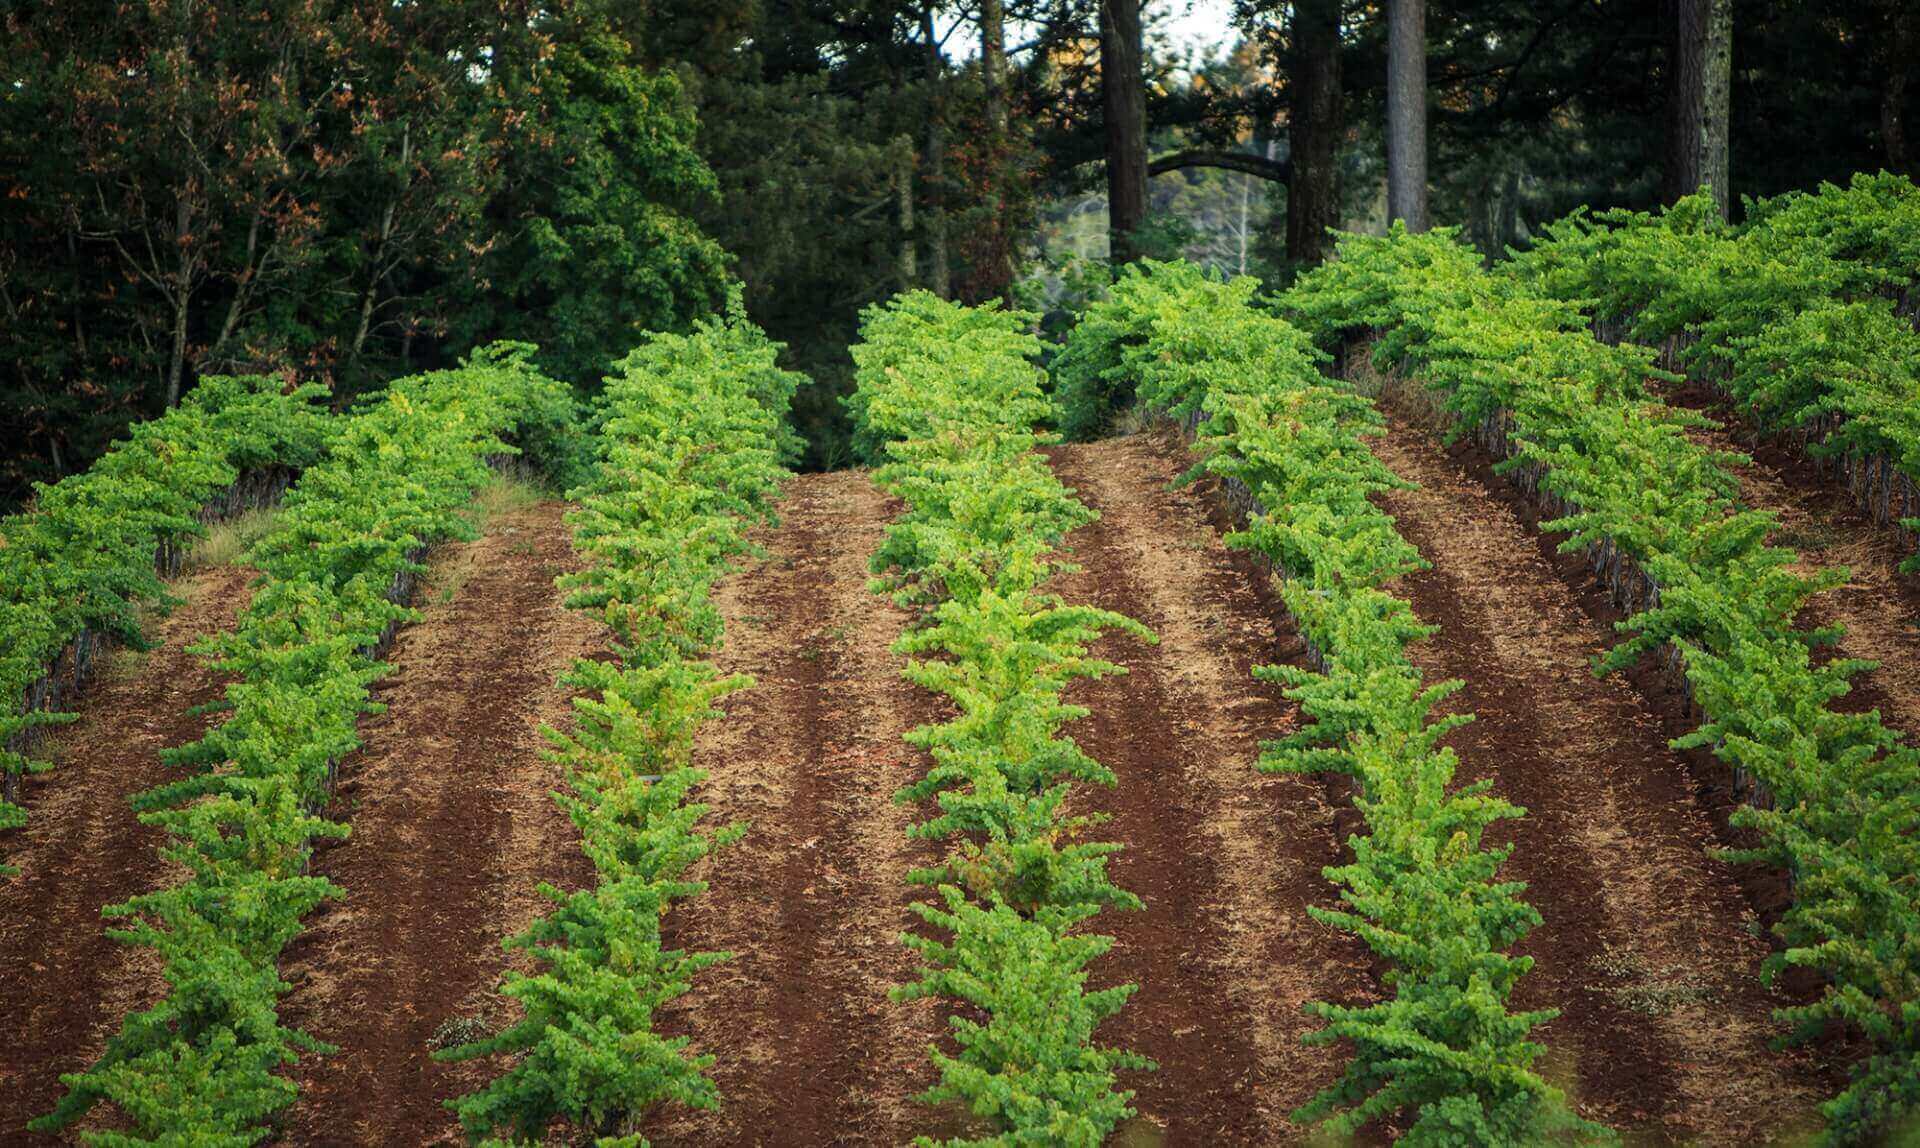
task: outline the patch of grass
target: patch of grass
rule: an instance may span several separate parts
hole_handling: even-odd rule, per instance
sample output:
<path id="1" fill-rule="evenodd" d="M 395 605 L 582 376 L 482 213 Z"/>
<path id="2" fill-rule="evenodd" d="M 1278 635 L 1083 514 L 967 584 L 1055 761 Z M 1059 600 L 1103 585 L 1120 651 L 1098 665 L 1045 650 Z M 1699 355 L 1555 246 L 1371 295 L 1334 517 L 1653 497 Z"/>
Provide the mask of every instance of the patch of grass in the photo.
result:
<path id="1" fill-rule="evenodd" d="M 496 474 L 476 492 L 468 508 L 478 523 L 483 524 L 502 515 L 526 509 L 540 502 L 547 494 L 538 485 L 523 476 L 512 474 Z"/>
<path id="2" fill-rule="evenodd" d="M 435 603 L 444 605 L 452 602 L 473 572 L 472 564 L 466 562 L 456 561 L 437 568 L 429 572 L 430 585 L 429 590 Z"/>
<path id="3" fill-rule="evenodd" d="M 1626 1010 L 1650 1016 L 1665 1015 L 1685 1005 L 1716 1000 L 1715 991 L 1691 979 L 1685 969 L 1676 967 L 1653 972 L 1637 954 L 1612 946 L 1606 946 L 1601 953 L 1588 957 L 1589 967 L 1618 983 L 1590 985 L 1588 990 L 1609 994 Z"/>
<path id="4" fill-rule="evenodd" d="M 276 506 L 249 510 L 208 527 L 206 536 L 194 545 L 187 556 L 185 568 L 189 572 L 211 569 L 234 564 L 258 541 L 277 525 L 280 513 Z"/>
<path id="5" fill-rule="evenodd" d="M 150 652 L 116 644 L 111 646 L 99 656 L 94 671 L 94 682 L 101 683 L 135 677 L 144 671 Z"/>
<path id="6" fill-rule="evenodd" d="M 1623 1007 L 1631 1011 L 1651 1016 L 1665 1015 L 1684 1005 L 1711 1001 L 1716 997 L 1712 990 L 1704 986 L 1677 981 L 1631 986 L 1615 990 L 1615 995 Z"/>
<path id="7" fill-rule="evenodd" d="M 498 1028 L 497 1011 L 490 1003 L 473 1014 L 453 1017 L 443 1022 L 431 1033 L 426 1042 L 429 1048 L 436 1051 L 470 1043 L 492 1036 Z"/>
<path id="8" fill-rule="evenodd" d="M 1115 411 L 1109 416 L 1107 429 L 1111 435 L 1123 437 L 1145 432 L 1153 428 L 1155 418 L 1144 406 L 1137 404 Z"/>
<path id="9" fill-rule="evenodd" d="M 1776 545 L 1802 551 L 1811 550 L 1826 550 L 1836 546 L 1843 538 L 1838 529 L 1825 521 L 1811 520 L 1798 526 L 1781 526 L 1775 530 L 1771 541 Z"/>

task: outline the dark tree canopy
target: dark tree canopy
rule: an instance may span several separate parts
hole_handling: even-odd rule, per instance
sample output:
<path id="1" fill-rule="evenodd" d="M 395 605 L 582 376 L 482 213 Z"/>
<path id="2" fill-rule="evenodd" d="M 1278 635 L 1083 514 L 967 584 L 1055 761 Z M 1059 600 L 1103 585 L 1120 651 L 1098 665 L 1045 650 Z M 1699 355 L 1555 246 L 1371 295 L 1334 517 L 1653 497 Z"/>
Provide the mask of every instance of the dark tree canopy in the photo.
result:
<path id="1" fill-rule="evenodd" d="M 1914 174 L 1920 15 L 1901 0 L 1236 0 L 1226 55 L 1197 61 L 1171 34 L 1171 0 L 650 0 L 399 0 L 233 3 L 8 0 L 0 29 L 0 502 L 84 465 L 133 419 L 153 416 L 208 373 L 261 370 L 330 384 L 342 399 L 500 336 L 540 343 L 544 366 L 588 391 L 641 329 L 682 329 L 741 285 L 748 310 L 813 381 L 795 405 L 816 466 L 845 458 L 841 404 L 859 310 L 911 285 L 966 302 L 999 297 L 1070 306 L 1109 257 L 1185 252 L 1272 278 L 1325 257 L 1328 229 L 1382 227 L 1388 214 L 1390 14 L 1425 15 L 1398 62 L 1424 70 L 1423 125 L 1403 124 L 1435 224 L 1459 224 L 1491 258 L 1578 204 L 1650 206 L 1705 178 L 1739 218 L 1743 200 L 1885 167 Z"/>

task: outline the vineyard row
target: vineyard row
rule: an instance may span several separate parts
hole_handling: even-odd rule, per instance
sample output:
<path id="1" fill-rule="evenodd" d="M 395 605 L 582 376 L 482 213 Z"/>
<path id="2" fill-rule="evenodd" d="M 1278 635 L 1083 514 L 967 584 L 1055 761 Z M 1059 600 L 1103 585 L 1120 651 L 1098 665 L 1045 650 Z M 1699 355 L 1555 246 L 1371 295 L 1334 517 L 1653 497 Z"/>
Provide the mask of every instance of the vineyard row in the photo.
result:
<path id="1" fill-rule="evenodd" d="M 1067 533 L 1095 517 L 1055 476 L 1035 449 L 1050 439 L 1034 428 L 1050 414 L 1030 314 L 962 307 L 918 291 L 868 311 L 855 352 L 858 386 L 850 402 L 859 442 L 878 465 L 874 481 L 907 504 L 872 560 L 877 590 L 921 614 L 895 648 L 911 657 L 904 676 L 950 701 L 957 716 L 913 730 L 906 739 L 932 757 L 927 775 L 897 795 L 906 804 L 933 802 L 939 812 L 912 827 L 912 836 L 946 843 L 941 863 L 912 873 L 911 880 L 937 887 L 938 901 L 914 906 L 934 935 L 903 937 L 924 963 L 918 981 L 895 992 L 896 999 L 943 998 L 956 1010 L 948 1023 L 958 1054 L 930 1049 L 940 1079 L 922 1099 L 959 1102 L 986 1125 L 987 1135 L 946 1144 L 1037 1143 L 1093 1147 L 1134 1112 L 1115 1072 L 1154 1067 L 1146 1057 L 1096 1042 L 1095 1027 L 1122 1008 L 1137 985 L 1089 989 L 1087 965 L 1111 948 L 1112 937 L 1079 930 L 1104 908 L 1139 908 L 1139 899 L 1113 883 L 1106 868 L 1120 845 L 1088 839 L 1103 818 L 1068 809 L 1075 782 L 1114 786 L 1117 778 L 1060 731 L 1088 711 L 1061 698 L 1072 681 L 1122 672 L 1121 666 L 1089 657 L 1089 646 L 1110 629 L 1152 642 L 1146 627 L 1117 613 L 1067 603 L 1045 587 L 1060 564 L 1053 551 Z"/>
<path id="2" fill-rule="evenodd" d="M 1626 639 L 1596 662 L 1601 672 L 1622 670 L 1648 654 L 1666 650 L 1705 720 L 1675 747 L 1707 749 L 1751 783 L 1752 802 L 1734 814 L 1735 824 L 1757 832 L 1762 845 L 1733 855 L 1781 866 L 1794 880 L 1794 902 L 1775 929 L 1785 944 L 1764 966 L 1768 979 L 1796 965 L 1820 971 L 1827 983 L 1819 1000 L 1777 1010 L 1792 1039 L 1812 1039 L 1832 1022 L 1865 1035 L 1874 1049 L 1846 1089 L 1824 1107 L 1835 1142 L 1870 1141 L 1920 1102 L 1920 910 L 1912 893 L 1920 874 L 1920 754 L 1873 713 L 1842 713 L 1832 706 L 1868 662 L 1814 657 L 1833 630 L 1800 630 L 1795 619 L 1811 597 L 1846 580 L 1845 570 L 1797 571 L 1794 552 L 1768 543 L 1775 516 L 1739 506 L 1729 458 L 1688 440 L 1692 417 L 1663 406 L 1644 391 L 1654 352 L 1642 346 L 1601 344 L 1574 306 L 1540 296 L 1525 280 L 1486 272 L 1475 254 L 1446 232 L 1411 237 L 1397 230 L 1385 238 L 1347 236 L 1335 261 L 1303 277 L 1281 304 L 1326 342 L 1370 338 L 1375 365 L 1416 376 L 1434 391 L 1455 425 L 1507 460 L 1502 467 L 1558 514 L 1541 528 L 1565 535 L 1562 551 L 1584 550 L 1632 612 L 1619 626 Z"/>
<path id="3" fill-rule="evenodd" d="M 165 416 L 138 425 L 89 470 L 38 489 L 33 509 L 0 520 L 0 832 L 24 826 L 28 812 L 18 804 L 21 778 L 51 768 L 35 751 L 39 730 L 75 719 L 62 705 L 85 680 L 101 644 L 111 640 L 142 648 L 141 607 L 170 602 L 162 578 L 177 571 L 180 554 L 214 514 L 230 514 L 278 496 L 287 473 L 308 465 L 324 454 L 333 423 L 313 400 L 323 391 L 310 386 L 283 393 L 280 379 L 211 377 Z M 11 871 L 0 861 L 0 877 Z"/>
<path id="4" fill-rule="evenodd" d="M 1340 773 L 1350 778 L 1366 831 L 1351 838 L 1352 860 L 1325 873 L 1340 888 L 1343 909 L 1308 908 L 1316 919 L 1358 934 L 1384 963 L 1387 998 L 1372 1005 L 1309 1004 L 1326 1026 L 1308 1039 L 1323 1046 L 1349 1040 L 1354 1054 L 1341 1077 L 1295 1115 L 1346 1135 L 1379 1118 L 1408 1118 L 1410 1141 L 1522 1144 L 1607 1138 L 1607 1131 L 1573 1115 L 1563 1095 L 1532 1068 L 1544 1049 L 1528 1035 L 1555 1011 L 1511 1012 L 1507 1001 L 1533 961 L 1508 952 L 1541 918 L 1498 873 L 1511 848 L 1484 844 L 1490 826 L 1526 812 L 1492 793 L 1488 781 L 1455 786 L 1456 758 L 1440 741 L 1472 715 L 1435 716 L 1435 708 L 1462 682 L 1425 683 L 1406 648 L 1434 633 L 1385 584 L 1426 564 L 1368 496 L 1403 485 L 1365 446 L 1381 422 L 1370 401 L 1320 374 L 1317 355 L 1300 330 L 1253 305 L 1254 280 L 1220 283 L 1183 264 L 1147 264 L 1123 277 L 1106 301 L 1093 305 L 1054 366 L 1064 414 L 1130 399 L 1193 425 L 1201 461 L 1190 477 L 1210 473 L 1244 492 L 1248 521 L 1226 541 L 1260 555 L 1278 575 L 1281 599 L 1308 645 L 1315 671 L 1282 665 L 1256 668 L 1256 676 L 1284 684 L 1310 724 L 1264 747 L 1258 767 L 1271 771 Z"/>
<path id="5" fill-rule="evenodd" d="M 692 335 L 655 335 L 614 367 L 593 420 L 599 425 L 590 477 L 568 495 L 580 505 L 570 516 L 576 550 L 589 561 L 584 572 L 563 577 L 570 607 L 588 612 L 607 627 L 617 660 L 579 659 L 559 681 L 578 690 L 572 732 L 543 727 L 548 759 L 561 767 L 568 791 L 555 797 L 578 829 L 595 883 L 574 893 L 541 885 L 553 909 L 505 945 L 533 957 L 535 972 L 508 971 L 501 992 L 521 1005 L 521 1019 L 495 1034 L 435 1054 L 443 1061 L 508 1056 L 512 1065 L 480 1090 L 448 1103 L 470 1136 L 537 1144 L 557 1120 L 593 1132 L 605 1146 L 638 1144 L 637 1122 L 660 1100 L 711 1109 L 721 1098 L 706 1071 L 714 1057 L 688 1053 L 687 1040 L 654 1031 L 655 1012 L 690 989 L 693 976 L 731 954 L 676 951 L 663 946 L 661 922 L 675 902 L 706 890 L 686 870 L 746 831 L 744 824 L 703 830 L 707 806 L 687 800 L 706 775 L 691 763 L 694 737 L 721 697 L 752 684 L 748 676 L 723 674 L 704 658 L 722 639 L 721 618 L 709 598 L 713 583 L 750 547 L 745 530 L 768 519 L 790 445 L 784 419 L 799 378 L 773 365 L 779 348 L 737 314 L 698 326 Z"/>
<path id="6" fill-rule="evenodd" d="M 280 1023 L 278 957 L 313 907 L 342 890 L 308 871 L 315 840 L 345 837 L 348 827 L 318 814 L 337 762 L 357 746 L 357 719 L 375 708 L 368 690 L 390 668 L 377 659 L 396 626 L 414 615 L 403 603 L 426 547 L 467 527 L 458 512 L 488 475 L 487 459 L 517 451 L 501 436 L 512 433 L 539 455 L 558 445 L 571 423 L 573 401 L 563 385 L 538 375 L 526 362 L 530 347 L 504 344 L 477 352 L 460 368 L 397 381 L 378 402 L 336 428 L 327 457 L 305 469 L 275 525 L 247 557 L 262 572 L 254 596 L 233 632 L 204 640 L 197 649 L 216 669 L 235 678 L 221 706 L 227 717 L 200 740 L 163 756 L 185 775 L 136 798 L 143 820 L 167 830 L 166 857 L 186 872 L 181 882 L 103 910 L 123 923 L 115 939 L 155 951 L 169 989 L 159 1004 L 129 1015 L 93 1067 L 62 1077 L 68 1091 L 56 1108 L 29 1126 L 45 1133 L 69 1127 L 103 1102 L 118 1110 L 123 1132 L 83 1134 L 92 1142 L 249 1145 L 265 1136 L 270 1118 L 293 1100 L 294 1085 L 278 1071 L 321 1043 Z"/>

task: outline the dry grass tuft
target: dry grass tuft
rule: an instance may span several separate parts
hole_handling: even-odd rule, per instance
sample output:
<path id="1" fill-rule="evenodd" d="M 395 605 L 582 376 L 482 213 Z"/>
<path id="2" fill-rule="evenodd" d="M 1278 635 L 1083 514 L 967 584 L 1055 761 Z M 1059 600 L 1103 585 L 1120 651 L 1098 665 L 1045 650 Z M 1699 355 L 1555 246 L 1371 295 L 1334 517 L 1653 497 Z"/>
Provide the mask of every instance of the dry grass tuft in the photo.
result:
<path id="1" fill-rule="evenodd" d="M 187 557 L 186 572 L 205 570 L 234 564 L 261 538 L 271 531 L 277 523 L 280 512 L 274 506 L 249 510 L 208 527 L 206 536 L 193 546 Z"/>

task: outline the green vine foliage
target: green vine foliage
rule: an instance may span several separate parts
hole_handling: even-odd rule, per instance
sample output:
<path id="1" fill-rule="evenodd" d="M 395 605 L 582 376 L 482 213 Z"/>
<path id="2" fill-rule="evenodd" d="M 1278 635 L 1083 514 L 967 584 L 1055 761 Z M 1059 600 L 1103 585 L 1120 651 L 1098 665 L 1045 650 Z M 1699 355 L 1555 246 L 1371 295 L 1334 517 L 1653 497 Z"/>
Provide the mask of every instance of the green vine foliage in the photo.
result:
<path id="1" fill-rule="evenodd" d="M 177 547 L 205 533 L 197 513 L 244 473 L 269 467 L 303 468 L 325 452 L 331 422 L 316 400 L 324 389 L 310 385 L 284 393 L 281 379 L 213 377 L 205 380 L 168 414 L 141 425 L 86 472 L 37 488 L 35 507 L 0 520 L 0 772 L 14 777 L 50 768 L 23 751 L 33 728 L 72 721 L 74 715 L 21 707 L 29 689 L 83 632 L 101 635 L 144 649 L 139 617 L 143 604 L 174 604 L 156 569 L 156 554 L 164 544 Z M 27 820 L 24 808 L 0 798 L 0 830 L 17 828 Z"/>
<path id="2" fill-rule="evenodd" d="M 563 768 L 569 791 L 556 798 L 578 828 L 596 883 L 576 893 L 540 886 L 554 909 L 506 944 L 533 957 L 535 973 L 508 972 L 502 991 L 522 1004 L 524 1018 L 495 1035 L 435 1054 L 446 1061 L 508 1055 L 512 1065 L 481 1089 L 448 1103 L 470 1135 L 489 1143 L 540 1143 L 555 1122 L 567 1122 L 607 1145 L 641 1144 L 633 1125 L 662 1100 L 713 1109 L 721 1098 L 707 1071 L 714 1057 L 689 1054 L 686 1039 L 654 1032 L 656 1011 L 689 990 L 693 976 L 730 955 L 666 949 L 660 924 L 674 903 L 707 888 L 686 875 L 690 867 L 743 834 L 744 825 L 702 829 L 709 807 L 688 799 L 706 775 L 691 764 L 694 735 L 723 696 L 752 684 L 745 675 L 724 675 L 703 658 L 721 639 L 721 620 L 709 597 L 712 586 L 750 548 L 746 530 L 771 518 L 771 504 L 795 445 L 784 420 L 799 377 L 774 366 L 779 348 L 737 313 L 727 320 L 701 323 L 691 335 L 655 335 L 617 365 L 602 394 L 595 470 L 570 496 L 581 502 L 569 521 L 587 569 L 561 578 L 570 605 L 603 621 L 615 643 L 617 663 L 579 660 L 561 682 L 579 689 L 572 732 L 546 728 L 547 758 Z"/>
<path id="3" fill-rule="evenodd" d="M 1251 278 L 1221 282 L 1186 264 L 1144 262 L 1128 269 L 1106 300 L 1091 307 L 1060 359 L 1129 378 L 1141 404 L 1197 423 L 1195 471 L 1242 484 L 1256 505 L 1228 543 L 1264 556 L 1280 574 L 1282 599 L 1317 655 L 1318 672 L 1283 665 L 1257 668 L 1256 676 L 1283 683 L 1311 721 L 1305 729 L 1264 746 L 1259 768 L 1279 772 L 1335 771 L 1352 776 L 1367 832 L 1351 839 L 1353 862 L 1326 871 L 1341 890 L 1343 909 L 1309 909 L 1316 918 L 1359 934 L 1387 964 L 1388 999 L 1370 1006 L 1308 1005 L 1327 1025 L 1307 1039 L 1317 1045 L 1349 1041 L 1355 1053 L 1343 1076 L 1295 1115 L 1349 1136 L 1377 1118 L 1406 1121 L 1405 1143 L 1525 1145 L 1605 1139 L 1607 1132 L 1570 1114 L 1565 1099 L 1532 1068 L 1544 1049 L 1528 1035 L 1554 1011 L 1510 1012 L 1509 994 L 1533 961 L 1507 952 L 1541 919 L 1521 898 L 1523 886 L 1497 877 L 1510 847 L 1488 847 L 1482 838 L 1492 824 L 1525 813 L 1479 784 L 1455 786 L 1455 756 L 1440 741 L 1472 715 L 1435 716 L 1434 707 L 1462 683 L 1424 684 L 1405 647 L 1433 633 L 1384 584 L 1426 564 L 1368 496 L 1403 485 L 1366 447 L 1381 420 L 1369 401 L 1319 372 L 1319 355 L 1300 330 L 1257 307 Z"/>
<path id="4" fill-rule="evenodd" d="M 270 1136 L 273 1116 L 293 1100 L 296 1086 L 277 1071 L 323 1044 L 279 1021 L 277 958 L 307 912 L 342 890 L 307 870 L 315 838 L 347 836 L 347 826 L 311 813 L 325 795 L 333 764 L 357 746 L 356 721 L 374 708 L 368 687 L 389 670 L 375 655 L 390 628 L 414 616 L 399 600 L 426 546 L 470 529 L 460 511 L 488 475 L 487 458 L 517 451 L 502 436 L 517 432 L 554 441 L 564 438 L 551 425 L 573 417 L 570 390 L 532 370 L 528 344 L 499 344 L 476 352 L 462 367 L 403 380 L 338 428 L 327 458 L 309 467 L 286 499 L 277 525 L 245 558 L 262 572 L 253 598 L 233 632 L 202 640 L 196 649 L 236 682 L 227 689 L 224 720 L 201 740 L 164 756 L 186 775 L 139 798 L 143 821 L 166 829 L 165 857 L 185 872 L 178 884 L 107 908 L 118 941 L 155 950 L 170 988 L 158 1005 L 129 1016 L 92 1068 L 62 1077 L 69 1090 L 54 1111 L 30 1124 L 38 1132 L 61 1131 L 105 1101 L 120 1111 L 120 1130 L 82 1132 L 95 1145 L 249 1146 Z"/>
<path id="5" fill-rule="evenodd" d="M 1542 529 L 1565 533 L 1562 550 L 1590 548 L 1622 556 L 1658 589 L 1649 603 L 1620 624 L 1623 642 L 1597 662 L 1598 671 L 1619 670 L 1663 645 L 1675 650 L 1706 721 L 1675 745 L 1704 748 L 1763 784 L 1772 801 L 1736 812 L 1735 823 L 1758 830 L 1763 845 L 1739 856 L 1781 865 L 1795 878 L 1794 904 L 1776 928 L 1786 946 L 1766 963 L 1769 979 L 1792 965 L 1819 970 L 1828 984 L 1818 1001 L 1777 1010 L 1793 1038 L 1808 1038 L 1835 1024 L 1865 1035 L 1873 1049 L 1846 1090 L 1825 1105 L 1831 1144 L 1878 1143 L 1920 1113 L 1920 755 L 1874 713 L 1841 713 L 1832 707 L 1866 663 L 1814 657 L 1837 631 L 1798 629 L 1795 619 L 1813 596 L 1844 581 L 1845 570 L 1801 571 L 1794 552 L 1768 543 L 1775 517 L 1739 506 L 1730 457 L 1693 444 L 1682 433 L 1693 416 L 1650 401 L 1629 374 L 1647 372 L 1652 352 L 1626 344 L 1613 349 L 1594 340 L 1577 313 L 1531 294 L 1566 261 L 1564 248 L 1523 276 L 1494 276 L 1450 230 L 1413 237 L 1397 230 L 1387 238 L 1345 237 L 1336 261 L 1304 277 L 1284 303 L 1328 341 L 1375 331 L 1376 361 L 1424 377 L 1464 428 L 1497 426 L 1516 453 L 1506 466 L 1522 468 L 1567 511 Z M 1676 230 L 1698 205 L 1683 205 L 1666 217 Z"/>
<path id="6" fill-rule="evenodd" d="M 1153 1067 L 1145 1057 L 1097 1043 L 1094 1030 L 1136 990 L 1132 984 L 1089 990 L 1085 966 L 1112 946 L 1111 937 L 1077 931 L 1104 907 L 1138 908 L 1139 900 L 1113 883 L 1106 868 L 1120 845 L 1090 839 L 1104 818 L 1068 810 L 1075 783 L 1114 785 L 1116 778 L 1060 731 L 1088 712 L 1061 697 L 1072 681 L 1123 672 L 1120 666 L 1090 657 L 1090 646 L 1110 629 L 1154 641 L 1141 624 L 1113 612 L 1066 603 L 1045 585 L 1064 566 L 1052 553 L 1068 531 L 1094 518 L 1036 452 L 1052 438 L 1033 429 L 1049 412 L 1030 315 L 990 307 L 970 309 L 916 291 L 867 310 L 855 356 L 858 386 L 849 403 L 861 449 L 882 460 L 874 479 L 907 505 L 873 558 L 874 589 L 922 612 L 895 648 L 912 656 L 904 675 L 949 700 L 957 716 L 913 730 L 906 739 L 931 755 L 929 773 L 897 795 L 904 804 L 935 803 L 938 813 L 912 827 L 913 836 L 947 843 L 943 861 L 911 876 L 936 887 L 939 901 L 915 906 L 940 939 L 903 937 L 925 962 L 919 981 L 895 991 L 896 999 L 941 998 L 956 1007 L 949 1024 L 959 1055 L 930 1050 L 940 1081 L 922 1097 L 929 1103 L 959 1102 L 984 1123 L 988 1133 L 948 1145 L 1098 1145 L 1129 1115 L 1132 1092 L 1117 1089 L 1117 1072 Z"/>
<path id="7" fill-rule="evenodd" d="M 1578 212 L 1549 227 L 1546 239 L 1513 261 L 1511 270 L 1533 293 L 1575 303 L 1598 320 L 1644 342 L 1674 344 L 1679 365 L 1722 386 L 1750 419 L 1769 430 L 1803 429 L 1815 435 L 1814 454 L 1888 459 L 1908 479 L 1920 480 L 1920 333 L 1914 329 L 1915 279 L 1920 273 L 1920 189 L 1903 176 L 1857 175 L 1850 184 L 1748 203 L 1747 222 L 1737 227 L 1720 222 L 1707 197 L 1693 196 L 1660 213 Z"/>

